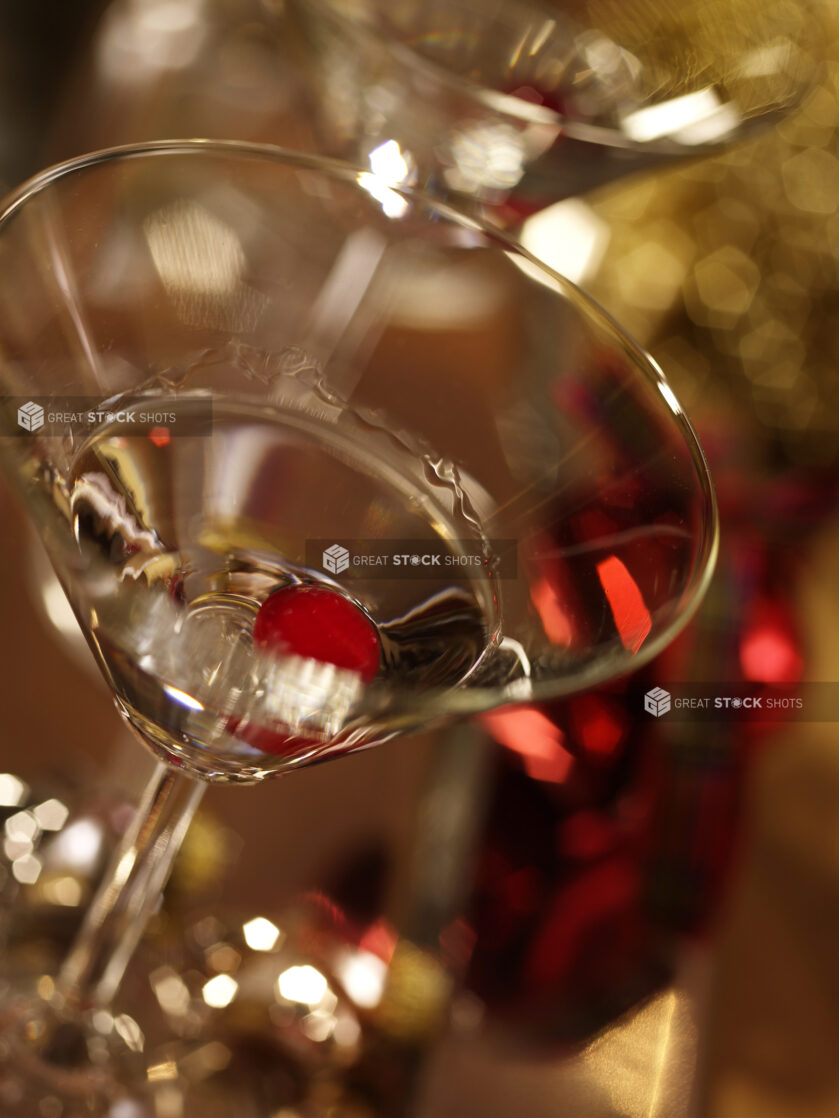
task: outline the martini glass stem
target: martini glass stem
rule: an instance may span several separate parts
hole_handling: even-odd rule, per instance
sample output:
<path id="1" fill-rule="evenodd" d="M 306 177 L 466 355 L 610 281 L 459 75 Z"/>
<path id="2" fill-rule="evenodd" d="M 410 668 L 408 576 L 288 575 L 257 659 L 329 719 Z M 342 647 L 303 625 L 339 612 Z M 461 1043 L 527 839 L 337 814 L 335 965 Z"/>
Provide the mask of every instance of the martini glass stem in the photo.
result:
<path id="1" fill-rule="evenodd" d="M 117 991 L 127 966 L 164 889 L 176 857 L 205 789 L 205 784 L 173 771 L 165 764 L 159 763 L 147 785 L 134 817 L 114 855 L 75 941 L 58 974 L 56 989 L 60 1001 L 66 1008 L 83 1010 L 98 1005 L 108 1005 Z"/>

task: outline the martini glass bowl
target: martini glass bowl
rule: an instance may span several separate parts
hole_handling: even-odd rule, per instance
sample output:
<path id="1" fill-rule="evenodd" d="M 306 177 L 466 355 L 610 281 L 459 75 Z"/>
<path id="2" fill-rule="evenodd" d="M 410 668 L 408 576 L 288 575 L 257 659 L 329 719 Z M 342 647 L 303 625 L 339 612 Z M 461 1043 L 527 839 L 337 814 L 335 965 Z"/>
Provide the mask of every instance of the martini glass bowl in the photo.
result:
<path id="1" fill-rule="evenodd" d="M 494 222 L 511 227 L 538 209 L 633 173 L 712 153 L 748 138 L 793 110 L 820 78 L 825 33 L 818 3 L 695 0 L 665 5 L 638 0 L 518 0 L 514 4 L 492 0 L 303 0 L 292 5 L 308 76 L 309 101 L 320 150 L 370 166 L 396 183 L 419 183 L 437 195 L 485 212 Z"/>

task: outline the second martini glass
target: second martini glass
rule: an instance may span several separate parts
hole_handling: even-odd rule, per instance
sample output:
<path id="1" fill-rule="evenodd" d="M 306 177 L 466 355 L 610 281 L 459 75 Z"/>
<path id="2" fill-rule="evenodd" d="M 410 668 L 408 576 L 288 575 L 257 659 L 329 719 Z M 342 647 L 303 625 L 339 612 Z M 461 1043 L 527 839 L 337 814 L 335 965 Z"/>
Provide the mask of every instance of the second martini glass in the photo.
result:
<path id="1" fill-rule="evenodd" d="M 97 1032 L 148 917 L 207 781 L 248 783 L 390 739 L 413 728 L 507 703 L 567 694 L 633 669 L 656 654 L 688 618 L 709 578 L 716 547 L 716 510 L 704 458 L 675 397 L 657 367 L 583 294 L 496 234 L 423 196 L 394 190 L 373 174 L 319 158 L 232 143 L 172 141 L 96 153 L 46 171 L 16 192 L 0 217 L 0 357 L 4 457 L 122 714 L 161 762 L 48 1001 L 6 1015 L 18 1062 L 32 1079 L 64 1097 L 109 1097 L 119 1090 Z M 15 1024 L 36 1011 L 44 1027 L 22 1032 Z"/>
<path id="2" fill-rule="evenodd" d="M 753 0 L 690 0 L 669 6 L 638 0 L 517 0 L 513 3 L 475 0 L 305 0 L 290 7 L 301 31 L 308 76 L 308 99 L 320 150 L 370 166 L 392 182 L 412 183 L 486 215 L 493 222 L 511 228 L 539 209 L 634 173 L 713 153 L 746 139 L 787 115 L 819 79 L 825 33 L 817 2 L 756 4 Z"/>

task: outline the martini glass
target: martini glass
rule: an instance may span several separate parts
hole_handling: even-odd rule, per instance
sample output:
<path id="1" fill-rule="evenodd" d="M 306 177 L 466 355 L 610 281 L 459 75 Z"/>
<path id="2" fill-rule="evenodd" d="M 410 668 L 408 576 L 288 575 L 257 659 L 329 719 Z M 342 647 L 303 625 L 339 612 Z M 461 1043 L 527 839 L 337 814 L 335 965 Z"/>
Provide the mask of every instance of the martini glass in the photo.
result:
<path id="1" fill-rule="evenodd" d="M 504 237 L 427 196 L 393 188 L 375 174 L 326 159 L 231 142 L 171 141 L 102 151 L 45 171 L 8 198 L 0 220 L 0 342 L 2 454 L 123 717 L 160 763 L 56 981 L 4 1013 L 4 1051 L 23 1081 L 24 1107 L 46 1090 L 86 1113 L 113 1102 L 130 1072 L 113 1054 L 140 1056 L 143 1034 L 107 1012 L 207 782 L 250 784 L 393 738 L 410 730 L 514 702 L 567 694 L 632 670 L 653 657 L 685 623 L 708 582 L 716 549 L 717 513 L 705 462 L 689 423 L 660 371 L 591 300 Z"/>
<path id="2" fill-rule="evenodd" d="M 481 210 L 496 223 L 511 226 L 548 205 L 637 172 L 713 153 L 783 118 L 817 82 L 825 35 L 815 3 L 696 0 L 670 5 L 618 0 L 427 0 L 300 0 L 293 7 L 308 67 L 311 115 L 316 124 L 319 150 L 368 165 L 396 183 L 418 183 L 435 194 Z"/>

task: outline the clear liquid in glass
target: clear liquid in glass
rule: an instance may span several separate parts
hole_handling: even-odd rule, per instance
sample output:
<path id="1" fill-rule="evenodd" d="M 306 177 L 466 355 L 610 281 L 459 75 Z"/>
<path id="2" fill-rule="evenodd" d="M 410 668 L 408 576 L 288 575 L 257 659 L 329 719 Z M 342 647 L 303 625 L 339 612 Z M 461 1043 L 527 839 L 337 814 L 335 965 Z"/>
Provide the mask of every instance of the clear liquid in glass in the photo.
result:
<path id="1" fill-rule="evenodd" d="M 67 484 L 73 529 L 88 572 L 83 597 L 72 602 L 124 713 L 158 752 L 209 779 L 247 781 L 338 749 L 380 740 L 385 726 L 353 714 L 364 696 L 355 673 L 292 656 L 278 660 L 253 647 L 253 625 L 262 602 L 285 586 L 324 586 L 352 600 L 377 627 L 382 663 L 371 693 L 387 694 L 389 684 L 413 691 L 457 687 L 475 670 L 490 646 L 497 627 L 497 598 L 483 569 L 451 577 L 442 569 L 397 579 L 342 578 L 306 564 L 308 541 L 328 538 L 427 541 L 457 554 L 462 538 L 475 532 L 440 462 L 412 454 L 399 440 L 374 430 L 366 442 L 309 412 L 215 400 L 211 426 L 205 435 L 177 434 L 177 426 L 144 432 L 116 423 L 94 430 L 79 448 Z M 190 397 L 155 398 L 154 409 L 188 419 Z"/>

